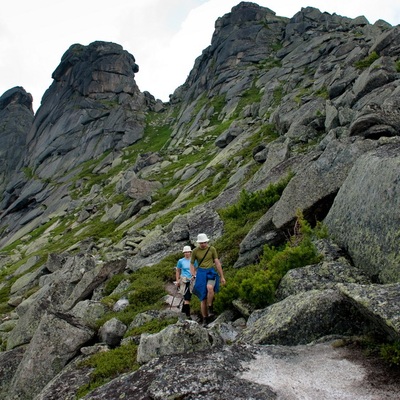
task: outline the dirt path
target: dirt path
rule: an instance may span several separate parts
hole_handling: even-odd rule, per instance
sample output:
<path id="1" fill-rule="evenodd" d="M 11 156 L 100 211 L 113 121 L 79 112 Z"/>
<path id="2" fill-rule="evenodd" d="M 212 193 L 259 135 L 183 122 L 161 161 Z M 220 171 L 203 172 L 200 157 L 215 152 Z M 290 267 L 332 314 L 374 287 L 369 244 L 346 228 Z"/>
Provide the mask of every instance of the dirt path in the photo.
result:
<path id="1" fill-rule="evenodd" d="M 182 295 L 178 293 L 177 288 L 173 283 L 168 283 L 165 288 L 168 293 L 168 294 L 166 298 L 166 304 L 167 304 L 166 308 L 171 309 L 171 311 L 181 312 L 180 311 L 181 307 Z"/>

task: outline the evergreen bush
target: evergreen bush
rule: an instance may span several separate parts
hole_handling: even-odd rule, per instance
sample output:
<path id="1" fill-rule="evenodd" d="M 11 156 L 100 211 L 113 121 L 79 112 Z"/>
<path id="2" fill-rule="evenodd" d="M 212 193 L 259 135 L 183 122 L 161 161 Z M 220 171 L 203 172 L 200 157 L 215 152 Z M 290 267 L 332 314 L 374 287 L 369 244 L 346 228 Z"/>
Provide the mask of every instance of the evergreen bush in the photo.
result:
<path id="1" fill-rule="evenodd" d="M 276 248 L 268 245 L 264 246 L 263 253 L 258 264 L 244 267 L 236 272 L 231 272 L 227 277 L 227 284 L 223 287 L 216 299 L 215 305 L 217 310 L 221 310 L 232 307 L 232 301 L 235 299 L 240 299 L 255 308 L 262 308 L 274 303 L 276 290 L 281 279 L 290 269 L 297 268 L 312 264 L 318 263 L 321 258 L 312 242 L 312 237 L 315 235 L 313 230 L 299 211 L 295 228 L 295 232 L 282 248 Z"/>
<path id="2" fill-rule="evenodd" d="M 380 356 L 387 362 L 391 365 L 394 366 L 400 366 L 400 341 L 395 341 L 397 342 L 382 344 L 380 347 Z"/>
<path id="3" fill-rule="evenodd" d="M 372 63 L 378 59 L 379 59 L 379 55 L 374 51 L 365 58 L 361 60 L 356 62 L 354 65 L 357 69 L 363 70 L 369 67 Z"/>

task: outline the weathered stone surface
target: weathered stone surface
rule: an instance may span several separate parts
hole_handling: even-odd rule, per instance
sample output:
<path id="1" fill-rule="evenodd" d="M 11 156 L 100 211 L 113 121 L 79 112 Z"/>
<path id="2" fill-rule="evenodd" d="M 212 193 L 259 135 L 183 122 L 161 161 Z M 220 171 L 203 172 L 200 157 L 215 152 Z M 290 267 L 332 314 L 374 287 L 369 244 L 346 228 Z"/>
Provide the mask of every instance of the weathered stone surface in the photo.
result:
<path id="1" fill-rule="evenodd" d="M 97 329 L 97 321 L 107 313 L 110 309 L 104 304 L 100 302 L 91 300 L 85 300 L 79 302 L 70 310 L 70 314 L 82 321 L 82 324 L 89 327 L 93 329 Z"/>
<path id="2" fill-rule="evenodd" d="M 11 177 L 14 174 L 23 158 L 26 148 L 25 149 L 26 138 L 33 121 L 32 98 L 31 94 L 26 92 L 22 87 L 14 87 L 3 94 L 0 98 L 0 118 L 1 122 L 0 133 L 0 191 L 3 195 L 2 201 L 3 205 L 11 201 L 16 188 L 12 187 L 7 191 L 5 191 Z"/>
<path id="3" fill-rule="evenodd" d="M 39 279 L 40 277 L 46 273 L 46 269 L 42 267 L 30 273 L 27 273 L 23 275 L 18 279 L 15 281 L 10 290 L 10 294 L 13 295 L 17 294 L 19 292 L 23 292 L 28 290 L 38 285 Z"/>
<path id="4" fill-rule="evenodd" d="M 17 312 L 20 313 L 20 317 L 7 342 L 7 349 L 10 350 L 20 345 L 29 343 L 33 336 L 40 322 L 43 315 L 47 312 L 56 311 L 62 304 L 68 292 L 68 286 L 63 283 L 59 282 L 49 286 L 45 286 L 35 293 L 32 299 L 29 298 L 20 304 L 17 308 Z"/>
<path id="5" fill-rule="evenodd" d="M 80 301 L 85 300 L 92 294 L 93 290 L 114 273 L 121 272 L 125 267 L 125 261 L 110 262 L 96 266 L 93 258 L 89 255 L 87 256 L 54 256 L 49 258 L 48 265 L 52 264 L 55 271 L 51 274 L 43 276 L 41 282 L 41 288 L 33 295 L 20 304 L 16 309 L 20 317 L 7 343 L 7 349 L 11 349 L 22 344 L 28 343 L 34 334 L 40 322 L 42 316 L 47 312 L 56 312 L 62 310 L 67 311 Z M 88 321 L 89 326 L 92 323 Z"/>
<path id="6" fill-rule="evenodd" d="M 93 370 L 93 368 L 85 366 L 79 365 L 84 359 L 80 356 L 72 361 L 43 388 L 35 398 L 35 400 L 57 400 L 66 399 L 71 400 L 75 398 L 78 391 L 81 387 L 90 383 L 91 379 L 90 375 Z"/>
<path id="7" fill-rule="evenodd" d="M 355 265 L 367 274 L 371 279 L 385 283 L 397 282 L 400 278 L 399 261 L 398 231 L 400 223 L 399 215 L 400 203 L 400 169 L 399 144 L 383 146 L 361 157 L 356 163 L 343 184 L 325 220 L 330 232 L 334 239 L 341 247 L 346 248 Z"/>
<path id="8" fill-rule="evenodd" d="M 17 397 L 27 399 L 25 400 L 33 399 L 53 377 L 59 373 L 63 368 L 78 352 L 80 348 L 94 336 L 95 332 L 82 325 L 80 321 L 67 315 L 63 314 L 54 315 L 50 314 L 45 314 L 42 318 L 38 327 L 30 343 L 27 348 L 14 376 L 11 384 L 10 393 L 10 398 Z"/>
<path id="9" fill-rule="evenodd" d="M 397 79 L 397 75 L 395 63 L 391 57 L 382 57 L 377 60 L 366 70 L 358 77 L 354 84 L 353 89 L 355 100 L 359 99 L 376 88 L 378 88 L 388 83 Z"/>
<path id="10" fill-rule="evenodd" d="M 327 335 L 334 334 L 342 334 L 346 335 L 357 334 L 368 328 L 368 324 L 356 308 L 335 290 L 312 290 L 288 297 L 278 303 L 272 305 L 261 311 L 255 311 L 249 318 L 248 325 L 239 336 L 238 341 L 257 344 L 279 344 L 284 345 L 305 344 Z"/>
<path id="11" fill-rule="evenodd" d="M 262 246 L 267 243 L 271 245 L 275 245 L 281 242 L 283 236 L 277 232 L 272 221 L 275 206 L 272 206 L 256 223 L 240 244 L 239 256 L 234 266 L 237 268 L 249 265 L 257 260 L 257 259 L 263 252 Z"/>
<path id="12" fill-rule="evenodd" d="M 222 148 L 226 147 L 229 143 L 242 133 L 243 129 L 239 126 L 235 126 L 235 124 L 232 124 L 229 128 L 218 137 L 215 142 L 216 146 Z"/>
<path id="13" fill-rule="evenodd" d="M 18 348 L 8 351 L 0 352 L 0 400 L 9 400 L 8 392 L 13 377 L 23 357 L 26 347 L 22 346 Z"/>
<path id="14" fill-rule="evenodd" d="M 112 318 L 105 323 L 99 330 L 99 336 L 102 342 L 106 343 L 109 347 L 115 347 L 119 345 L 127 329 L 126 325 L 116 318 Z"/>
<path id="15" fill-rule="evenodd" d="M 371 141 L 360 141 L 352 143 L 348 141 L 334 141 L 329 143 L 322 155 L 316 160 L 307 165 L 292 178 L 275 207 L 272 221 L 277 228 L 283 228 L 294 220 L 298 209 L 302 210 L 306 218 L 311 214 L 318 220 L 322 220 L 328 212 L 335 196 L 341 186 L 354 163 L 361 155 L 377 145 Z"/>
<path id="16" fill-rule="evenodd" d="M 122 396 L 134 400 L 141 400 L 147 397 L 155 399 L 180 398 L 190 398 L 231 400 L 233 398 L 240 400 L 271 400 L 277 397 L 268 386 L 255 384 L 238 377 L 238 373 L 242 372 L 242 362 L 251 360 L 254 355 L 245 347 L 226 347 L 223 351 L 215 349 L 215 351 L 185 352 L 183 354 L 161 357 L 151 361 L 143 366 L 137 371 L 117 378 L 100 388 L 96 389 L 83 398 L 87 400 L 116 399 Z"/>
<path id="17" fill-rule="evenodd" d="M 343 260 L 341 261 L 324 261 L 319 264 L 293 269 L 286 273 L 280 282 L 277 290 L 276 299 L 281 300 L 291 295 L 294 295 L 305 291 L 317 289 L 334 289 L 338 283 L 348 283 L 371 284 L 370 279 L 358 269 Z"/>
<path id="18" fill-rule="evenodd" d="M 392 28 L 394 29 L 389 29 L 385 31 L 379 36 L 371 47 L 370 51 L 372 52 L 374 51 L 381 55 L 385 55 L 399 54 L 399 47 L 400 43 L 399 38 L 400 29 L 398 25 Z"/>
<path id="19" fill-rule="evenodd" d="M 208 332 L 205 328 L 201 327 L 198 323 L 190 320 L 186 320 L 184 321 L 179 321 L 174 325 L 170 325 L 160 332 L 155 334 L 142 334 L 138 350 L 137 361 L 142 364 L 147 362 L 154 358 L 166 355 L 179 354 L 204 350 L 212 348 L 212 342 L 209 337 Z"/>
<path id="20" fill-rule="evenodd" d="M 389 137 L 398 135 L 400 128 L 400 116 L 397 110 L 399 109 L 400 103 L 400 95 L 396 89 L 396 85 L 386 85 L 379 88 L 381 95 L 374 93 L 374 95 L 370 100 L 356 115 L 355 119 L 350 126 L 350 135 L 356 136 L 355 135 L 373 139 L 377 139 L 383 136 Z"/>
<path id="21" fill-rule="evenodd" d="M 169 310 L 151 310 L 137 314 L 133 319 L 130 325 L 129 324 L 129 329 L 130 329 L 141 326 L 144 324 L 153 320 L 162 320 L 172 318 L 176 318 L 177 316 L 176 312 L 172 310 L 168 309 Z"/>
<path id="22" fill-rule="evenodd" d="M 38 256 L 31 256 L 27 261 L 27 262 L 20 266 L 14 273 L 15 276 L 17 276 L 26 272 L 36 264 L 40 259 L 40 257 Z"/>
<path id="23" fill-rule="evenodd" d="M 121 260 L 121 261 L 101 263 L 84 272 L 79 280 L 73 288 L 72 292 L 63 305 L 63 310 L 69 310 L 79 301 L 86 300 L 96 287 L 97 287 L 108 278 L 123 271 L 126 265 L 126 260 Z"/>
<path id="24" fill-rule="evenodd" d="M 203 205 L 200 205 L 195 207 L 188 213 L 175 219 L 163 229 L 159 227 L 154 228 L 151 232 L 148 232 L 138 246 L 139 253 L 128 260 L 128 267 L 133 270 L 146 265 L 152 265 L 172 252 L 181 252 L 182 246 L 187 244 L 187 242 L 195 243 L 198 233 L 207 232 L 208 236 L 211 240 L 220 236 L 223 228 L 223 224 L 221 219 L 217 212 Z M 174 237 L 176 241 L 171 242 L 171 237 Z M 199 225 L 202 229 L 202 232 L 199 231 Z M 183 239 L 186 242 L 182 243 Z"/>
<path id="25" fill-rule="evenodd" d="M 385 331 L 390 340 L 400 340 L 400 283 L 395 284 L 379 285 L 342 284 L 338 285 L 338 290 L 343 294 L 370 320 L 375 323 L 380 332 Z"/>

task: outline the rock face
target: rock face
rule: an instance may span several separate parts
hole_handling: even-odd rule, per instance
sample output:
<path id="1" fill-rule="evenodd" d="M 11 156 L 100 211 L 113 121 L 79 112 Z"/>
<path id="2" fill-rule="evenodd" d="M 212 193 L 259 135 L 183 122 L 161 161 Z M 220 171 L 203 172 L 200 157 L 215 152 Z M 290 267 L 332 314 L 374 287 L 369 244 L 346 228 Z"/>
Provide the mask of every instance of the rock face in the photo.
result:
<path id="1" fill-rule="evenodd" d="M 10 396 L 20 398 L 32 398 L 41 391 L 44 386 L 75 356 L 78 354 L 78 349 L 86 343 L 94 336 L 94 332 L 86 327 L 78 320 L 71 318 L 60 318 L 56 315 L 52 315 L 46 314 L 41 320 L 39 325 L 18 367 L 11 383 Z"/>
<path id="2" fill-rule="evenodd" d="M 0 151 L 0 192 L 4 193 L 9 180 L 15 171 L 22 167 L 20 165 L 26 150 L 26 139 L 34 117 L 32 106 L 32 96 L 21 87 L 16 87 L 5 92 L 0 98 L 0 118 L 1 122 L 0 135 L 0 140 L 2 145 Z M 11 194 L 14 188 L 9 188 Z"/>
<path id="3" fill-rule="evenodd" d="M 211 352 L 207 350 L 200 352 L 160 358 L 148 363 L 138 371 L 119 378 L 85 396 L 85 400 L 120 398 L 121 396 L 139 400 L 147 397 L 156 399 L 177 398 L 188 398 L 221 399 L 226 400 L 234 398 L 243 399 L 271 400 L 276 398 L 274 392 L 265 385 L 258 385 L 240 378 L 237 374 L 243 371 L 241 362 L 251 360 L 252 354 L 246 348 L 235 347 L 220 351 Z"/>
<path id="4" fill-rule="evenodd" d="M 381 21 L 371 24 L 362 16 L 355 19 L 323 13 L 312 7 L 303 8 L 291 18 L 277 16 L 272 10 L 244 1 L 216 21 L 212 44 L 197 58 L 187 79 L 164 104 L 138 89 L 134 79 L 139 70 L 134 57 L 116 43 L 94 42 L 86 46 L 74 43 L 65 53 L 37 112 L 33 116 L 31 95 L 18 86 L 0 96 L 0 399 L 74 399 L 83 386 L 91 384 L 93 368 L 80 362 L 99 352 L 139 347 L 131 362 L 141 366 L 86 394 L 86 399 L 142 398 L 267 399 L 295 396 L 263 379 L 245 378 L 245 363 L 255 374 L 276 353 L 280 359 L 304 352 L 302 346 L 325 337 L 372 334 L 387 341 L 399 340 L 399 179 L 400 122 L 399 115 L 400 28 Z M 139 269 L 164 261 L 171 264 L 171 280 L 176 257 L 187 244 L 193 246 L 200 231 L 221 242 L 218 251 L 225 269 L 244 268 L 257 263 L 266 246 L 282 246 L 294 230 L 299 209 L 312 226 L 322 221 L 330 238 L 314 242 L 322 261 L 288 272 L 279 283 L 275 304 L 256 311 L 239 298 L 207 328 L 173 310 L 148 310 L 132 315 L 135 295 L 128 299 L 126 291 Z M 243 190 L 250 196 L 285 180 L 289 181 L 276 201 L 244 234 L 239 228 L 234 239 L 225 240 L 230 229 L 220 210 L 237 203 Z M 157 333 L 129 336 L 131 331 L 171 319 L 176 322 Z M 351 383 L 342 397 L 373 396 L 369 391 L 350 393 Z M 395 391 L 376 394 L 376 398 L 389 398 Z M 371 387 L 354 378 L 353 387 Z"/>
<path id="5" fill-rule="evenodd" d="M 61 62 L 53 74 L 53 83 L 45 94 L 33 121 L 31 106 L 25 112 L 29 117 L 26 123 L 22 120 L 19 128 L 23 133 L 23 146 L 13 157 L 19 164 L 19 168 L 9 179 L 10 183 L 2 198 L 9 233 L 20 230 L 19 236 L 29 232 L 21 232 L 21 225 L 31 224 L 28 230 L 33 229 L 41 224 L 44 219 L 59 215 L 65 214 L 71 202 L 64 176 L 78 166 L 109 151 L 115 153 L 143 138 L 144 126 L 145 95 L 139 91 L 134 79 L 135 73 L 139 71 L 134 57 L 117 44 L 104 42 L 95 42 L 87 46 L 74 44 L 63 56 Z M 7 104 L 13 94 L 9 91 L 3 95 L 3 104 Z M 23 214 L 22 220 L 14 214 L 20 210 Z M 7 134 L 3 133 L 4 145 L 7 145 Z M 45 205 L 47 212 L 42 212 L 40 204 Z M 59 179 L 56 189 L 50 181 L 55 182 Z M 26 98 L 20 103 L 27 104 Z M 11 169 L 7 167 L 4 173 Z"/>
<path id="6" fill-rule="evenodd" d="M 140 139 L 143 134 L 143 117 L 142 112 L 145 97 L 140 92 L 134 80 L 135 73 L 139 70 L 134 58 L 117 44 L 102 42 L 94 42 L 88 46 L 74 45 L 63 55 L 61 62 L 53 74 L 54 81 L 44 96 L 42 104 L 35 117 L 35 121 L 28 137 L 29 146 L 26 159 L 29 167 L 33 168 L 41 178 L 55 177 L 110 149 L 117 150 L 130 145 Z M 59 155 L 63 155 L 61 165 Z M 62 100 L 54 102 L 55 97 Z"/>
<path id="7" fill-rule="evenodd" d="M 398 242 L 398 229 L 400 221 L 400 185 L 400 167 L 399 144 L 385 145 L 361 157 L 355 164 L 341 188 L 326 219 L 326 223 L 337 243 L 347 250 L 355 265 L 366 273 L 375 281 L 386 283 L 400 281 L 399 261 L 400 257 Z M 358 221 L 352 225 L 351 221 Z"/>

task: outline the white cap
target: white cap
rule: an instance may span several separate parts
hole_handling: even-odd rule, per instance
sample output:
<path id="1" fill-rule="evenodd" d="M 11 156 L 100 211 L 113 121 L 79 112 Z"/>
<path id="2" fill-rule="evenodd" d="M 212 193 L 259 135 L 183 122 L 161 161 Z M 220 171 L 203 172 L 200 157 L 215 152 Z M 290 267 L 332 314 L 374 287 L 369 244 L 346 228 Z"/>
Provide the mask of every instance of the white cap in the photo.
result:
<path id="1" fill-rule="evenodd" d="M 182 251 L 183 253 L 188 252 L 192 252 L 191 246 L 184 246 L 183 250 Z"/>
<path id="2" fill-rule="evenodd" d="M 201 243 L 208 242 L 209 240 L 209 239 L 206 234 L 202 233 L 200 234 L 198 234 L 197 241 L 197 243 Z"/>

